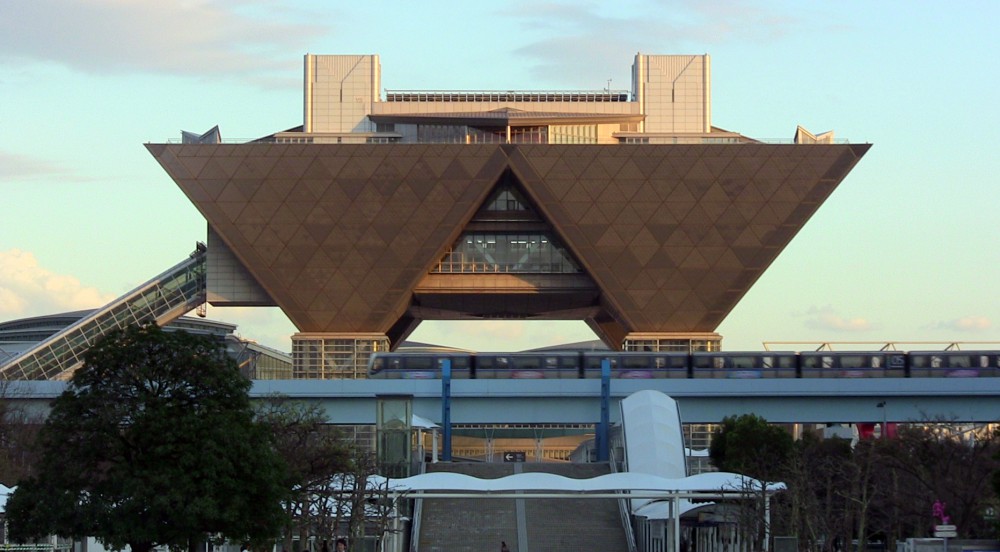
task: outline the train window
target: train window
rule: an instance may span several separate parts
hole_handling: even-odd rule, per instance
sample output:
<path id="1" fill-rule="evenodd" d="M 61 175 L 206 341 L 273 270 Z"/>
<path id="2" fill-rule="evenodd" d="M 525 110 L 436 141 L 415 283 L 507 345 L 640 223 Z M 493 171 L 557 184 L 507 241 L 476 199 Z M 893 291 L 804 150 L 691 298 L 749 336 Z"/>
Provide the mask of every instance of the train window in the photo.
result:
<path id="1" fill-rule="evenodd" d="M 712 361 L 713 368 L 717 369 L 721 369 L 725 368 L 725 358 L 717 356 L 718 357 L 713 357 L 713 363 Z"/>
<path id="2" fill-rule="evenodd" d="M 791 356 L 779 356 L 777 358 L 776 367 L 781 368 L 795 368 L 795 357 Z"/>
<path id="3" fill-rule="evenodd" d="M 578 366 L 578 357 L 575 355 L 571 356 L 566 356 L 560 357 L 560 365 L 564 368 L 574 368 Z"/>
<path id="4" fill-rule="evenodd" d="M 384 359 L 378 357 L 372 358 L 372 371 L 381 371 L 384 367 Z"/>
<path id="5" fill-rule="evenodd" d="M 649 368 L 649 360 L 647 356 L 643 355 L 629 355 L 623 357 L 622 362 L 623 368 Z"/>
<path id="6" fill-rule="evenodd" d="M 663 357 L 656 357 L 654 360 L 654 364 L 655 368 L 660 369 L 665 368 L 667 365 L 667 359 Z"/>
<path id="7" fill-rule="evenodd" d="M 832 356 L 823 356 L 822 359 L 822 368 L 833 368 L 834 364 L 834 360 Z"/>
<path id="8" fill-rule="evenodd" d="M 554 368 L 558 367 L 558 359 L 555 357 L 545 357 L 544 362 L 545 366 L 549 368 Z"/>
<path id="9" fill-rule="evenodd" d="M 395 358 L 391 359 L 391 368 L 394 369 L 399 369 L 401 366 L 401 362 L 399 358 Z"/>
<path id="10" fill-rule="evenodd" d="M 942 366 L 942 359 L 940 356 L 936 355 L 932 355 L 930 360 L 930 364 L 931 368 L 941 368 Z"/>
<path id="11" fill-rule="evenodd" d="M 730 357 L 732 364 L 731 368 L 742 369 L 748 369 L 755 368 L 755 361 L 754 357 L 748 356 L 738 356 L 734 357 Z"/>
<path id="12" fill-rule="evenodd" d="M 979 367 L 982 368 L 988 368 L 989 366 L 989 360 L 988 356 L 984 355 L 980 355 L 979 358 Z"/>
<path id="13" fill-rule="evenodd" d="M 840 357 L 840 366 L 843 368 L 857 368 L 866 367 L 865 357 L 861 355 L 845 355 Z M 826 364 L 826 359 L 831 357 L 824 357 L 824 367 L 832 367 Z"/>
<path id="14" fill-rule="evenodd" d="M 928 359 L 925 355 L 911 354 L 910 357 L 910 363 L 912 367 L 917 368 L 925 368 L 928 364 Z"/>
<path id="15" fill-rule="evenodd" d="M 409 369 L 425 369 L 424 370 L 433 368 L 433 358 L 426 356 L 410 356 L 406 358 L 406 368 Z"/>
<path id="16" fill-rule="evenodd" d="M 877 369 L 882 367 L 882 357 L 879 355 L 873 355 L 870 360 L 870 366 Z"/>
<path id="17" fill-rule="evenodd" d="M 950 367 L 961 368 L 967 368 L 971 367 L 971 361 L 968 355 L 954 355 L 950 357 Z"/>
<path id="18" fill-rule="evenodd" d="M 712 367 L 712 357 L 708 356 L 693 356 L 692 361 L 694 368 L 704 369 Z"/>
<path id="19" fill-rule="evenodd" d="M 819 364 L 818 358 L 813 356 L 802 356 L 802 364 L 804 368 L 818 368 Z"/>
<path id="20" fill-rule="evenodd" d="M 618 364 L 617 357 L 613 356 L 593 355 L 587 354 L 585 357 L 585 368 L 592 371 L 597 371 L 601 370 L 602 363 L 605 359 L 609 361 L 610 369 L 614 370 Z"/>
<path id="21" fill-rule="evenodd" d="M 541 367 L 542 357 L 535 356 L 523 356 L 512 357 L 513 367 L 517 369 L 537 369 Z"/>

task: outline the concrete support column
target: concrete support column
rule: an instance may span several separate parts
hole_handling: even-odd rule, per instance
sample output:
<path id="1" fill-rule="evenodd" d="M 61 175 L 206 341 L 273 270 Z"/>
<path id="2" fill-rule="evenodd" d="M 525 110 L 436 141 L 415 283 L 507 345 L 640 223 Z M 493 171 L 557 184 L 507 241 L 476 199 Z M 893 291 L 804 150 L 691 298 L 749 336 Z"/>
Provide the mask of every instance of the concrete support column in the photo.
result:
<path id="1" fill-rule="evenodd" d="M 364 379 L 368 377 L 369 364 L 373 353 L 389 351 L 390 342 L 387 336 L 381 333 L 300 333 L 292 334 L 292 354 L 293 366 L 292 370 L 294 379 Z"/>
<path id="2" fill-rule="evenodd" d="M 703 351 L 721 351 L 722 336 L 714 332 L 631 332 L 626 335 L 622 343 L 622 351 L 659 352 L 680 352 L 685 353 Z"/>

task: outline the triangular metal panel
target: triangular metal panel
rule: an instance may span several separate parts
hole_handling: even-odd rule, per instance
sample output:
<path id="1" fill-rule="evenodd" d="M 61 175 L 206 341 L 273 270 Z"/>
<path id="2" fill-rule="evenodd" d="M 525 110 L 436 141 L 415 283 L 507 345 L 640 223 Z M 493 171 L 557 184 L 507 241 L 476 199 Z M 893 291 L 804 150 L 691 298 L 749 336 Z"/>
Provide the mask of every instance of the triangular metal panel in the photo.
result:
<path id="1" fill-rule="evenodd" d="M 596 219 L 580 213 L 608 213 L 619 208 L 611 199 L 628 179 L 600 181 L 609 171 L 604 155 L 620 156 L 626 148 L 576 148 L 574 156 L 585 150 L 596 159 L 579 163 L 579 184 L 572 188 L 561 184 L 558 199 L 543 177 L 525 183 L 560 235 L 599 285 L 603 295 L 632 329 L 640 318 L 649 323 L 642 331 L 665 331 L 679 328 L 679 319 L 719 322 L 745 290 L 737 287 L 747 279 L 741 263 L 745 261 L 757 276 L 791 238 L 800 223 L 779 232 L 777 226 L 796 213 L 779 208 L 785 215 L 775 220 L 773 211 L 761 209 L 772 193 L 790 185 L 799 187 L 791 192 L 799 201 L 811 193 L 818 197 L 829 195 L 830 183 L 818 181 L 842 154 L 827 159 L 828 152 L 804 150 L 782 153 L 779 146 L 703 145 L 643 149 L 647 156 L 634 156 L 622 165 L 649 176 L 660 201 L 651 208 L 648 192 L 640 195 L 650 219 L 636 221 L 660 241 L 655 256 L 637 249 L 626 256 L 611 247 L 621 240 L 630 243 L 626 222 L 612 217 L 616 231 L 585 226 L 584 219 Z M 649 311 L 631 312 L 629 307 L 637 308 L 635 288 L 617 286 L 632 260 L 640 260 L 636 270 L 645 270 L 645 266 L 670 262 L 679 267 L 681 279 L 657 277 L 662 283 L 661 293 L 682 285 L 692 291 L 696 286 L 704 298 L 686 300 L 683 313 Z M 557 152 L 520 148 L 529 167 L 539 163 L 537 157 L 551 159 Z M 707 317 L 694 311 L 712 305 L 716 312 Z M 814 212 L 814 206 L 797 204 L 801 214 Z M 686 327 L 683 331 L 713 331 L 714 327 Z M 649 279 L 632 277 L 630 281 L 648 285 Z M 604 195 L 594 199 L 594 191 L 604 186 Z M 793 174 L 800 180 L 790 183 L 782 178 Z M 636 195 L 643 189 L 643 183 L 636 183 Z M 516 156 L 512 155 L 512 166 L 518 171 Z M 634 193 L 625 207 L 635 205 Z M 670 225 L 669 220 L 679 221 L 679 227 Z M 695 246 L 711 248 L 700 253 Z M 565 160 L 568 154 L 560 151 L 559 158 Z M 550 197 L 559 205 L 547 204 Z M 733 295 L 734 285 L 742 291 Z M 588 202 L 600 205 L 585 208 Z M 565 206 L 577 205 L 573 212 Z M 844 169 L 837 181 L 847 174 Z"/>
<path id="2" fill-rule="evenodd" d="M 394 322 L 388 314 L 378 321 L 363 312 L 386 302 L 379 298 L 359 296 L 354 290 L 367 281 L 390 280 L 396 283 L 407 271 L 413 275 L 402 279 L 416 280 L 435 259 L 436 251 L 448 245 L 445 236 L 465 221 L 452 219 L 455 203 L 465 203 L 470 214 L 487 190 L 461 183 L 467 193 L 457 199 L 444 186 L 458 189 L 455 179 L 468 180 L 466 170 L 457 170 L 453 163 L 462 153 L 462 146 L 436 149 L 441 158 L 425 160 L 425 166 L 435 169 L 419 172 L 407 171 L 406 184 L 419 186 L 425 194 L 416 196 L 411 190 L 396 198 L 390 193 L 379 194 L 367 185 L 369 179 L 375 179 L 387 150 L 363 147 L 314 145 L 287 151 L 293 157 L 276 159 L 270 176 L 260 178 L 259 187 L 274 190 L 275 179 L 280 188 L 287 190 L 286 197 L 270 197 L 266 199 L 300 201 L 296 203 L 271 203 L 270 212 L 264 214 L 255 208 L 251 213 L 255 220 L 265 215 L 271 220 L 262 230 L 257 222 L 217 220 L 219 234 L 228 242 L 240 242 L 237 254 L 254 276 L 286 311 L 294 323 L 303 331 L 377 331 L 388 328 Z M 304 271 L 317 272 L 307 255 L 310 250 L 324 251 L 327 241 L 369 246 L 363 250 L 355 247 L 337 248 L 344 255 L 329 281 L 337 285 L 316 295 L 324 296 L 322 312 L 337 313 L 324 327 L 315 327 L 316 320 L 300 297 L 292 297 L 292 287 Z M 392 221 L 410 237 L 404 244 L 410 251 L 424 251 L 424 258 L 418 259 L 411 255 L 406 266 L 397 266 L 394 274 L 380 274 L 379 278 L 365 278 L 373 257 L 386 248 L 386 237 L 375 231 L 367 234 L 363 231 L 388 206 L 406 219 Z M 226 145 L 216 149 L 206 162 L 223 182 L 241 169 L 240 162 L 223 161 Z M 318 180 L 327 178 L 333 195 L 341 200 L 324 202 L 315 195 L 322 190 Z M 270 143 L 245 148 L 251 157 L 264 157 L 273 150 Z M 219 210 L 202 197 L 195 202 L 206 216 Z M 179 154 L 168 146 L 160 150 L 164 168 L 171 166 L 165 159 Z M 397 302 L 404 308 L 410 297 L 404 292 Z M 240 237 L 248 228 L 255 231 L 249 240 Z M 322 265 L 328 265 L 329 255 L 316 258 Z M 361 267 L 351 261 L 370 257 Z M 242 168 L 241 177 L 256 173 Z M 345 311 L 355 315 L 349 321 L 342 315 Z M 479 166 L 485 164 L 490 158 L 480 157 Z M 353 149 L 355 155 L 344 157 L 343 153 Z M 450 165 L 452 178 L 444 175 Z M 392 205 L 400 200 L 410 205 Z M 323 233 L 327 233 L 327 240 L 320 242 Z M 393 148 L 397 153 L 407 148 Z"/>
<path id="3" fill-rule="evenodd" d="M 151 145 L 147 147 L 220 234 L 241 261 L 302 331 L 388 331 L 407 307 L 412 289 L 460 233 L 509 165 L 531 203 L 601 291 L 602 314 L 587 321 L 605 336 L 621 336 L 624 331 L 711 331 L 867 150 L 865 145 L 776 146 L 763 144 L 650 146 L 464 145 Z M 318 289 L 308 306 L 302 303 L 313 290 L 290 293 L 295 281 Z M 230 200 L 226 206 L 214 203 L 223 193 Z"/>

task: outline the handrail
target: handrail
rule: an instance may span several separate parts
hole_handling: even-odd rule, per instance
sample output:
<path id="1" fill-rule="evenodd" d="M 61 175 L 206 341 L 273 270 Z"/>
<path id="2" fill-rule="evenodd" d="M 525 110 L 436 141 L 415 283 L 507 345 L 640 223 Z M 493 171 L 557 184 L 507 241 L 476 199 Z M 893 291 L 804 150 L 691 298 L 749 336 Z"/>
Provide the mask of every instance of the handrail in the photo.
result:
<path id="1" fill-rule="evenodd" d="M 918 345 L 927 345 L 944 346 L 943 351 L 962 350 L 962 345 L 990 345 L 995 347 L 1000 345 L 1000 341 L 921 341 L 899 340 L 877 341 L 829 341 L 815 340 L 813 341 L 766 341 L 762 342 L 765 351 L 780 351 L 784 349 L 771 349 L 776 346 L 799 345 L 808 345 L 817 347 L 813 351 L 835 351 L 834 346 L 855 345 L 863 345 L 871 347 L 878 347 L 877 351 L 898 351 L 897 346 Z M 866 348 L 863 350 L 876 350 Z"/>
<path id="2" fill-rule="evenodd" d="M 638 552 L 637 545 L 635 538 L 634 529 L 631 520 L 631 513 L 629 505 L 629 499 L 623 498 L 618 499 L 619 507 L 619 511 L 623 527 L 626 533 L 629 552 Z M 610 454 L 610 464 L 612 473 L 618 473 L 618 466 L 613 446 L 611 447 Z M 628 493 L 620 492 L 624 495 Z"/>
<path id="3" fill-rule="evenodd" d="M 423 502 L 423 498 L 418 498 L 414 500 L 414 506 L 413 513 L 411 517 L 410 538 L 409 552 L 419 552 L 419 539 L 421 523 Z M 426 461 L 420 462 L 420 475 L 426 473 Z"/>
<path id="4" fill-rule="evenodd" d="M 743 145 L 750 144 L 811 146 L 816 144 L 797 144 L 793 139 L 781 138 L 753 138 L 743 137 L 742 141 L 734 142 L 716 142 L 712 140 L 735 137 L 731 136 L 714 136 L 700 133 L 689 136 L 683 134 L 669 135 L 686 140 L 675 144 L 631 144 L 660 146 L 681 145 Z M 350 145 L 409 145 L 432 144 L 467 145 L 463 142 L 455 142 L 443 138 L 439 140 L 427 139 L 416 142 L 374 142 L 366 143 L 362 141 L 345 144 L 316 144 L 325 146 Z M 211 145 L 242 145 L 286 143 L 273 136 L 252 138 L 225 138 Z M 389 136 L 400 136 L 395 133 L 382 133 L 368 132 L 366 133 L 330 133 L 334 136 L 365 139 L 370 137 Z M 168 138 L 158 142 L 146 142 L 159 144 L 201 146 L 206 144 L 186 144 L 179 138 Z M 304 140 L 323 133 L 281 132 L 284 138 L 299 134 Z M 652 135 L 645 133 L 613 132 L 614 137 L 625 136 L 640 138 Z M 837 138 L 831 144 L 846 145 L 858 143 L 846 138 Z M 589 143 L 584 145 L 616 146 L 621 144 L 605 144 Z M 304 142 L 297 145 L 314 145 L 313 142 Z M 491 145 L 488 143 L 474 143 L 473 145 Z M 550 144 L 564 146 L 573 144 Z M 506 142 L 495 142 L 492 144 L 500 144 Z"/>

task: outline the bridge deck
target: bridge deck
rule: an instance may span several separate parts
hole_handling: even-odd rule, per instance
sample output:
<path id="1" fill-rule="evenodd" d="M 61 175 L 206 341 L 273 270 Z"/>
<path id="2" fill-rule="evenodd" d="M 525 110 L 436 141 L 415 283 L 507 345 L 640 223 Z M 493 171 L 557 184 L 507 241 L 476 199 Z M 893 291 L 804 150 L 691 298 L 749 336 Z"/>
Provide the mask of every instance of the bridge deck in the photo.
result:
<path id="1" fill-rule="evenodd" d="M 1000 378 L 883 378 L 875 379 L 655 380 L 611 380 L 611 397 L 614 402 L 642 389 L 656 389 L 678 400 L 683 423 L 714 423 L 729 415 L 755 413 L 775 423 L 875 422 L 885 420 L 894 422 L 927 421 L 994 422 L 1000 419 Z M 540 424 L 597 423 L 600 418 L 600 380 L 453 380 L 451 418 L 453 424 Z M 412 395 L 414 415 L 441 422 L 441 380 L 255 380 L 251 395 L 259 398 L 276 393 L 323 406 L 334 424 L 375 424 L 375 401 L 378 396 Z M 11 382 L 9 396 L 43 406 L 63 390 L 65 383 L 55 381 Z M 617 408 L 612 408 L 612 422 L 617 423 Z"/>

